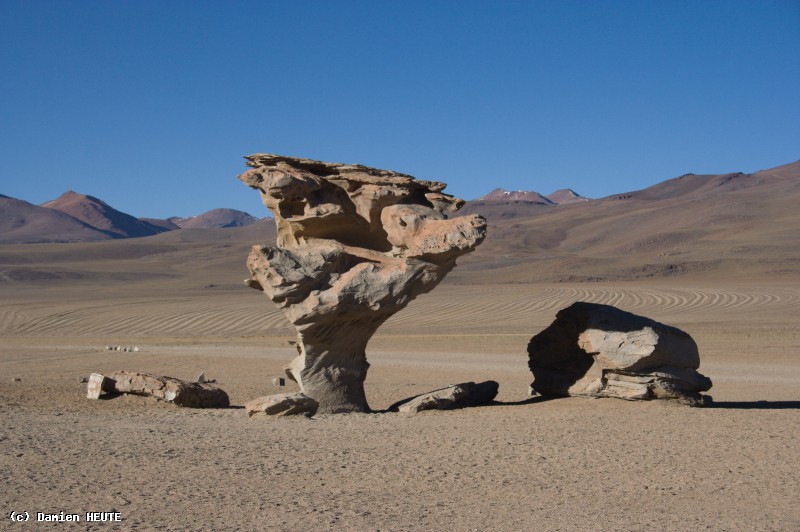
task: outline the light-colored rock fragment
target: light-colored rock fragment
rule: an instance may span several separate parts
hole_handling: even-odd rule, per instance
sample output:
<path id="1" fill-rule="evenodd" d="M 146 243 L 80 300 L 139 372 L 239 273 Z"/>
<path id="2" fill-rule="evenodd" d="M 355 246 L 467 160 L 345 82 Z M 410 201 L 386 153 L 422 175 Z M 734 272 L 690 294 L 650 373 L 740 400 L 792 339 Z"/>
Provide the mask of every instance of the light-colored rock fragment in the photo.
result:
<path id="1" fill-rule="evenodd" d="M 496 397 L 499 387 L 498 383 L 494 381 L 487 381 L 478 384 L 471 382 L 456 384 L 411 398 L 392 405 L 389 410 L 396 410 L 402 413 L 415 413 L 425 410 L 437 409 L 441 410 L 461 408 L 489 403 Z"/>
<path id="2" fill-rule="evenodd" d="M 585 395 L 599 397 L 617 397 L 627 399 L 671 399 L 698 406 L 709 399 L 700 395 L 711 387 L 711 380 L 697 372 L 700 362 L 697 345 L 687 333 L 676 328 L 607 305 L 579 302 L 558 312 L 556 320 L 546 329 L 532 338 L 528 347 L 530 368 L 534 376 L 532 390 L 543 395 Z"/>
<path id="3" fill-rule="evenodd" d="M 113 380 L 98 373 L 93 373 L 88 377 L 87 390 L 87 398 L 92 399 L 99 399 L 102 394 L 107 393 L 113 393 L 115 390 L 115 384 Z"/>
<path id="4" fill-rule="evenodd" d="M 170 402 L 180 406 L 200 408 L 228 407 L 230 403 L 226 392 L 213 384 L 190 382 L 166 376 L 158 376 L 150 374 L 124 371 L 120 371 L 109 376 L 115 381 L 114 390 L 118 392 L 147 396 Z"/>
<path id="5" fill-rule="evenodd" d="M 278 386 L 282 387 L 285 386 L 286 380 L 285 382 L 285 378 L 279 377 L 277 377 L 272 379 L 272 383 L 274 386 Z"/>
<path id="6" fill-rule="evenodd" d="M 256 415 L 277 416 L 303 415 L 312 416 L 317 412 L 319 404 L 315 400 L 302 393 L 289 393 L 287 394 L 278 394 L 261 397 L 247 402 L 245 405 L 245 409 L 249 417 Z"/>
<path id="7" fill-rule="evenodd" d="M 258 153 L 246 158 L 251 169 L 238 178 L 259 192 L 264 203 L 272 213 L 277 226 L 277 246 L 254 246 L 246 262 L 252 276 L 244 284 L 262 291 L 284 311 L 297 330 L 297 357 L 285 367 L 287 376 L 298 383 L 303 393 L 319 402 L 320 413 L 369 411 L 363 385 L 367 373 L 366 344 L 381 324 L 416 297 L 433 289 L 455 265 L 458 257 L 473 250 L 486 236 L 486 220 L 476 215 L 447 219 L 447 215 L 459 210 L 464 201 L 442 193 L 444 183 L 416 180 L 408 175 L 356 165 L 347 165 Z"/>
<path id="8" fill-rule="evenodd" d="M 206 382 L 204 372 L 201 372 L 198 376 L 196 380 L 197 383 L 201 383 L 201 384 Z"/>

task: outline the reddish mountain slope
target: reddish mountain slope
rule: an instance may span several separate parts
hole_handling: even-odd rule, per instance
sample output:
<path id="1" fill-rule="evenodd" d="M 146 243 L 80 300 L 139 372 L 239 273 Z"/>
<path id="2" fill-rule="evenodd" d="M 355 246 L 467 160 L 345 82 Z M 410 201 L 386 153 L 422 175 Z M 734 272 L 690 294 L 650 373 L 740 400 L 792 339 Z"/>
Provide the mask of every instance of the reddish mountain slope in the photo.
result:
<path id="1" fill-rule="evenodd" d="M 0 195 L 0 244 L 16 243 L 65 242 L 85 242 L 111 239 L 111 236 L 92 227 L 62 212 L 33 205 L 27 202 L 6 196 Z"/>
<path id="2" fill-rule="evenodd" d="M 550 194 L 545 197 L 552 202 L 559 205 L 563 205 L 581 202 L 589 201 L 589 198 L 584 197 L 570 189 L 559 189 Z"/>
<path id="3" fill-rule="evenodd" d="M 132 216 L 117 210 L 95 197 L 68 191 L 56 199 L 42 204 L 45 208 L 57 210 L 85 223 L 90 226 L 107 233 L 114 238 L 125 238 L 149 236 L 163 232 L 166 229 L 139 220 Z"/>
<path id="4" fill-rule="evenodd" d="M 551 208 L 533 216 L 508 220 L 490 220 L 489 236 L 476 252 L 462 260 L 466 268 L 491 269 L 491 275 L 500 275 L 499 268 L 511 279 L 542 281 L 602 281 L 636 279 L 676 275 L 719 275 L 795 277 L 800 273 L 800 175 L 800 163 L 793 164 L 749 174 L 687 175 L 665 181 L 643 190 L 610 196 L 602 199 Z"/>
<path id="5" fill-rule="evenodd" d="M 220 228 L 241 227 L 253 224 L 259 221 L 259 219 L 245 212 L 233 209 L 220 208 L 211 210 L 200 215 L 188 218 L 172 218 L 169 220 L 183 229 L 201 229 Z"/>
<path id="6" fill-rule="evenodd" d="M 555 203 L 551 200 L 534 191 L 526 191 L 522 190 L 514 191 L 507 191 L 501 188 L 498 188 L 479 198 L 475 201 L 495 201 L 506 202 L 517 201 L 536 202 L 544 204 L 552 204 Z"/>

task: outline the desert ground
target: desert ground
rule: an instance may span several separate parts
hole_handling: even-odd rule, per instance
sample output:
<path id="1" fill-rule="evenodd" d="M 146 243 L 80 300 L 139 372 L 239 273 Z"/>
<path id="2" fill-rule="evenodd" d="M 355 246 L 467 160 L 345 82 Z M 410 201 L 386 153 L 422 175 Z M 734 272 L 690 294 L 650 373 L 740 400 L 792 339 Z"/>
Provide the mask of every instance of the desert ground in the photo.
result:
<path id="1" fill-rule="evenodd" d="M 620 282 L 518 282 L 525 271 L 543 266 L 516 260 L 511 270 L 483 268 L 486 256 L 465 257 L 463 269 L 389 320 L 370 343 L 367 394 L 374 413 L 291 418 L 248 418 L 240 406 L 251 398 L 294 389 L 271 384 L 293 354 L 293 328 L 265 296 L 238 284 L 246 276 L 243 261 L 251 235 L 212 245 L 186 231 L 179 242 L 149 238 L 107 243 L 2 246 L 4 271 L 0 311 L 1 503 L 7 530 L 36 528 L 35 513 L 121 512 L 117 529 L 422 530 L 697 530 L 788 530 L 800 528 L 800 445 L 796 436 L 800 427 L 800 285 L 793 276 L 742 276 L 721 271 Z M 694 408 L 670 402 L 575 398 L 544 400 L 528 397 L 527 341 L 553 321 L 556 311 L 577 300 L 608 303 L 682 328 L 694 337 L 701 351 L 701 372 L 713 379 L 714 407 Z M 233 407 L 226 409 L 185 409 L 134 395 L 95 401 L 86 399 L 82 376 L 121 369 L 148 372 L 192 380 L 202 371 L 228 391 Z M 489 380 L 501 383 L 497 401 L 489 406 L 406 415 L 380 412 L 397 400 L 457 382 Z M 137 353 L 106 351 L 105 345 L 139 345 Z M 11 523 L 11 511 L 32 513 L 29 523 Z M 102 528 L 81 520 L 80 528 Z"/>

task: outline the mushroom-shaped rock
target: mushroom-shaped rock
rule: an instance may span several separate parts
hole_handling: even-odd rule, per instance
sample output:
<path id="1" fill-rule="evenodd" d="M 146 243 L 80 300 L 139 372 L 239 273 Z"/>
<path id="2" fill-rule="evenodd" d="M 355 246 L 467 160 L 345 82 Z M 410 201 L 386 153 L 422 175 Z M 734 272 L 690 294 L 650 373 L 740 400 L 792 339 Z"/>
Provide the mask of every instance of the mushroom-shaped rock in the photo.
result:
<path id="1" fill-rule="evenodd" d="M 700 362 L 697 345 L 691 337 L 682 330 L 606 305 L 583 302 L 577 302 L 557 313 L 556 320 L 546 329 L 532 338 L 528 346 L 529 367 L 535 378 L 530 390 L 543 395 L 578 395 L 632 399 L 673 399 L 692 405 L 703 404 L 703 397 L 699 394 L 711 388 L 711 380 L 697 372 Z"/>
<path id="2" fill-rule="evenodd" d="M 298 331 L 297 356 L 285 369 L 288 377 L 299 384 L 302 392 L 319 403 L 319 413 L 364 412 L 369 410 L 363 386 L 367 371 L 366 345 L 379 326 L 416 297 L 433 289 L 455 265 L 458 257 L 473 250 L 486 237 L 486 220 L 476 215 L 448 219 L 447 215 L 458 210 L 464 201 L 442 193 L 445 183 L 416 180 L 408 175 L 356 165 L 332 163 L 267 154 L 246 156 L 250 169 L 238 178 L 259 193 L 265 205 L 272 213 L 277 225 L 277 246 L 255 245 L 246 262 L 252 276 L 244 284 L 262 291 L 282 309 Z"/>

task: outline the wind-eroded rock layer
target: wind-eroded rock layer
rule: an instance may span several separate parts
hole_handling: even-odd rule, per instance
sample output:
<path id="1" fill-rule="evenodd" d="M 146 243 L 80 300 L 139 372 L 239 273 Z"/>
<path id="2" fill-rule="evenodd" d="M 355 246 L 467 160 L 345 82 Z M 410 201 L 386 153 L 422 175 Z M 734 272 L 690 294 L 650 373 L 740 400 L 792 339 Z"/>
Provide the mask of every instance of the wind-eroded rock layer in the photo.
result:
<path id="1" fill-rule="evenodd" d="M 697 345 L 690 335 L 679 329 L 622 310 L 612 306 L 585 302 L 577 302 L 557 313 L 556 320 L 546 329 L 532 338 L 528 347 L 530 369 L 535 377 L 530 389 L 542 395 L 577 395 L 601 397 L 615 397 L 632 400 L 669 399 L 697 406 L 711 399 L 700 394 L 712 387 L 712 381 L 697 371 L 700 361 Z"/>
<path id="2" fill-rule="evenodd" d="M 277 226 L 277 246 L 255 245 L 246 261 L 252 277 L 244 283 L 267 294 L 286 314 L 298 331 L 297 356 L 286 368 L 287 375 L 298 383 L 303 393 L 319 402 L 319 413 L 364 412 L 369 410 L 363 386 L 368 367 L 365 350 L 369 340 L 382 323 L 419 295 L 433 289 L 455 265 L 458 257 L 473 250 L 486 236 L 486 221 L 477 215 L 447 219 L 465 203 L 443 192 L 445 183 L 417 180 L 404 174 L 362 166 L 331 163 L 267 154 L 257 154 L 246 157 L 250 169 L 238 178 L 259 192 L 266 207 L 273 213 Z"/>

